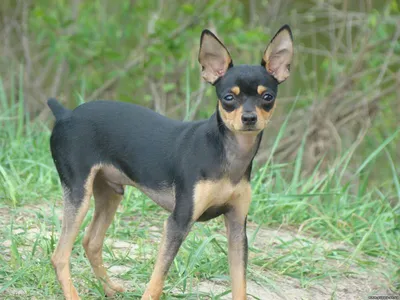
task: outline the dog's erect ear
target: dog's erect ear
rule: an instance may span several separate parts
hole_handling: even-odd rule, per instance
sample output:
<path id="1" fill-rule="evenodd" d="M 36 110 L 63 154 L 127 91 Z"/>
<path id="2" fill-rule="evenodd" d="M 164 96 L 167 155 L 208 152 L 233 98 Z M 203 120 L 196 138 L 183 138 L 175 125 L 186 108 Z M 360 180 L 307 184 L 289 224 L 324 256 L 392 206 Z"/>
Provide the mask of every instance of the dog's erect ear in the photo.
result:
<path id="1" fill-rule="evenodd" d="M 202 67 L 202 77 L 209 83 L 213 84 L 221 77 L 225 74 L 228 69 L 233 65 L 231 57 L 228 51 L 222 43 L 212 32 L 206 29 L 202 31 L 201 37 L 199 54 L 198 59 Z"/>
<path id="2" fill-rule="evenodd" d="M 293 39 L 291 30 L 288 25 L 284 25 L 284 26 L 280 28 L 271 41 L 266 49 L 264 53 L 263 58 L 261 63 L 272 76 L 280 83 L 287 79 L 290 74 L 290 65 L 292 61 L 294 49 L 293 48 Z"/>

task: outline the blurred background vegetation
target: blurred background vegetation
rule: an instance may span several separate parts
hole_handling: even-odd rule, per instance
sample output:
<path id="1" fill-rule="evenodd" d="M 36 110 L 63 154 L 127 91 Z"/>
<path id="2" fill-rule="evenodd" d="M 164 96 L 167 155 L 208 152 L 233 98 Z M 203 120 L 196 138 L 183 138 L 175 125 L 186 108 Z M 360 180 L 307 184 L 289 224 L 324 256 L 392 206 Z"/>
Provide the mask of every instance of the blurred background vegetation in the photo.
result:
<path id="1" fill-rule="evenodd" d="M 290 24 L 294 34 L 295 57 L 290 78 L 280 86 L 277 108 L 264 137 L 253 174 L 253 199 L 249 216 L 249 227 L 259 226 L 250 239 L 249 280 L 275 289 L 279 280 L 270 280 L 271 272 L 297 279 L 302 290 L 314 285 L 326 287 L 330 299 L 350 299 L 349 291 L 364 296 L 382 286 L 387 290 L 400 291 L 400 42 L 400 5 L 398 0 L 377 1 L 369 0 L 275 0 L 190 1 L 142 0 L 0 0 L 0 280 L 0 295 L 10 287 L 29 296 L 60 298 L 61 292 L 49 263 L 60 229 L 61 189 L 50 155 L 48 141 L 54 119 L 44 102 L 50 97 L 57 97 L 66 107 L 73 108 L 84 102 L 99 99 L 109 99 L 141 104 L 172 118 L 190 120 L 207 118 L 214 112 L 217 100 L 213 88 L 201 79 L 197 57 L 201 30 L 212 29 L 226 43 L 235 64 L 258 64 L 270 38 L 284 24 Z M 224 225 L 218 218 L 206 226 L 196 224 L 197 229 L 188 239 L 175 262 L 166 293 L 172 294 L 177 285 L 187 294 L 186 280 L 197 282 L 227 275 L 226 256 L 219 243 L 227 243 L 220 234 Z M 126 198 L 137 201 L 124 201 L 109 232 L 110 238 L 137 244 L 154 258 L 157 246 L 148 243 L 149 224 L 159 225 L 161 209 L 132 189 L 127 189 Z M 119 277 L 138 285 L 132 289 L 137 297 L 143 290 L 154 262 L 149 258 L 141 260 L 117 255 L 107 247 L 106 263 L 130 265 L 133 269 Z M 290 240 L 267 238 L 257 230 L 265 225 L 308 234 L 307 240 L 296 237 Z M 99 282 L 91 280 L 90 265 L 78 270 L 77 282 L 97 297 L 104 295 Z M 327 250 L 324 240 L 344 243 L 348 248 L 334 245 Z M 266 246 L 256 246 L 259 240 L 272 242 Z M 322 299 L 310 289 L 310 299 Z M 379 284 L 372 273 L 381 276 L 383 284 Z M 82 253 L 74 249 L 76 255 L 83 261 Z M 4 298 L 15 299 L 11 292 Z M 132 218 L 133 210 L 140 215 Z"/>
<path id="2" fill-rule="evenodd" d="M 256 161 L 263 162 L 269 157 L 274 138 L 298 96 L 285 136 L 274 150 L 274 160 L 290 163 L 296 155 L 306 132 L 303 171 L 308 173 L 323 159 L 322 167 L 326 167 L 354 143 L 360 144 L 356 154 L 364 154 L 374 150 L 382 141 L 399 127 L 400 59 L 400 6 L 396 0 L 384 1 L 361 0 L 355 1 L 316 0 L 312 1 L 242 1 L 166 1 L 122 0 L 118 1 L 48 0 L 3 0 L 0 4 L 1 31 L 0 62 L 2 89 L 10 103 L 17 103 L 23 89 L 25 111 L 29 114 L 29 120 L 49 121 L 50 114 L 45 102 L 49 96 L 55 96 L 71 109 L 83 101 L 99 99 L 112 99 L 140 104 L 177 119 L 192 119 L 207 118 L 215 109 L 216 99 L 213 89 L 204 83 L 199 75 L 197 56 L 201 29 L 210 28 L 226 43 L 236 64 L 245 63 L 257 64 L 272 34 L 284 23 L 291 24 L 295 40 L 295 58 L 290 79 L 281 86 L 275 115 L 265 135 L 264 146 Z M 372 175 L 379 179 L 386 173 L 391 174 L 385 158 Z M 1 123 L 14 121 L 4 111 Z M 393 151 L 395 162 L 400 163 L 400 151 Z M 394 149 L 400 146 L 398 138 L 390 147 Z"/>

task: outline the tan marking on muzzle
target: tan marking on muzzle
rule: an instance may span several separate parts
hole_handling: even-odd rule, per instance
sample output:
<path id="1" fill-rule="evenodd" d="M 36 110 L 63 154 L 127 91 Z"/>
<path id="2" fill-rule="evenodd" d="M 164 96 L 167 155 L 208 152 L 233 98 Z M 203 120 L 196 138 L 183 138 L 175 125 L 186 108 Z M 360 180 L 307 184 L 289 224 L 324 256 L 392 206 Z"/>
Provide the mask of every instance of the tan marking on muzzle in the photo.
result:
<path id="1" fill-rule="evenodd" d="M 272 114 L 275 108 L 275 106 L 269 111 L 267 111 L 261 108 L 257 107 L 256 106 L 257 119 L 257 121 L 258 119 L 256 127 L 262 130 L 267 126 L 267 125 L 272 116 Z"/>
<path id="2" fill-rule="evenodd" d="M 241 118 L 243 111 L 243 107 L 241 106 L 233 111 L 231 112 L 227 112 L 223 107 L 220 101 L 219 100 L 218 107 L 219 111 L 222 119 L 226 126 L 232 131 L 236 131 L 241 130 L 242 126 L 243 126 L 242 123 Z"/>

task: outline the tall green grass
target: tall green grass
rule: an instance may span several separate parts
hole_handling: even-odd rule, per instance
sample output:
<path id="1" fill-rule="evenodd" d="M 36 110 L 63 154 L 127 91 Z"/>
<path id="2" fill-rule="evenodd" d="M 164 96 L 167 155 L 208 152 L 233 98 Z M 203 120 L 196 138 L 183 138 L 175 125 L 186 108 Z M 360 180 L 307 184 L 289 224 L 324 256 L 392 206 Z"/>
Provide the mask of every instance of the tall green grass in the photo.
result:
<path id="1" fill-rule="evenodd" d="M 273 279 L 266 277 L 264 272 L 268 271 L 298 279 L 303 289 L 318 284 L 324 279 L 343 278 L 361 270 L 379 270 L 383 272 L 391 289 L 399 289 L 400 243 L 400 181 L 398 168 L 393 162 L 393 150 L 387 146 L 400 135 L 398 130 L 382 141 L 357 166 L 353 162 L 355 149 L 349 149 L 326 170 L 320 169 L 320 164 L 310 176 L 302 176 L 302 159 L 304 143 L 295 160 L 284 164 L 274 162 L 271 156 L 266 164 L 255 169 L 252 182 L 254 194 L 249 217 L 249 233 L 250 249 L 249 278 L 262 285 L 274 287 Z M 57 175 L 50 156 L 49 145 L 50 130 L 46 124 L 31 122 L 24 108 L 23 92 L 18 93 L 19 102 L 13 103 L 15 93 L 7 95 L 0 80 L 0 209 L 2 213 L 0 219 L 0 296 L 11 299 L 18 293 L 23 296 L 60 298 L 61 292 L 50 264 L 50 256 L 54 249 L 61 227 L 59 218 L 61 193 Z M 129 189 L 114 222 L 109 231 L 107 240 L 122 240 L 137 246 L 135 258 L 126 251 L 121 253 L 109 246 L 105 247 L 105 260 L 108 265 L 122 265 L 130 267 L 118 277 L 131 282 L 130 291 L 118 297 L 129 299 L 140 296 L 150 275 L 158 247 L 159 235 L 149 239 L 154 233 L 152 225 L 161 228 L 162 219 L 168 215 L 135 189 Z M 228 285 L 222 294 L 205 293 L 197 291 L 197 283 L 201 280 L 209 279 L 226 281 L 228 272 L 226 260 L 226 241 L 222 219 L 218 219 L 206 224 L 197 224 L 182 248 L 172 267 L 165 290 L 169 296 L 177 294 L 189 297 L 203 295 L 216 299 L 230 291 Z M 76 246 L 73 253 L 73 273 L 79 290 L 95 298 L 103 296 L 101 284 L 94 278 L 80 246 Z M 262 228 L 285 228 L 293 232 L 301 232 L 303 236 L 264 249 L 255 242 Z M 370 180 L 370 174 L 380 167 L 376 163 L 378 157 L 387 159 L 390 169 L 389 176 L 378 182 Z M 286 124 L 290 122 L 290 114 L 276 138 L 275 147 L 285 132 Z M 88 225 L 91 215 L 91 211 L 82 226 Z M 82 241 L 83 235 L 81 231 L 77 240 L 77 245 Z M 325 241 L 337 246 L 325 247 Z M 326 261 L 335 261 L 337 265 L 333 266 Z M 21 79 L 14 75 L 15 82 Z"/>
<path id="2" fill-rule="evenodd" d="M 11 205 L 14 207 L 38 201 L 47 200 L 57 190 L 57 173 L 53 166 L 49 150 L 49 141 L 50 131 L 48 126 L 39 122 L 30 122 L 29 116 L 28 112 L 24 109 L 24 97 L 22 88 L 19 89 L 18 96 L 16 96 L 14 90 L 7 96 L 3 86 L 2 80 L 0 78 L 0 192 L 1 203 Z M 20 75 L 18 86 L 22 86 L 22 80 Z M 10 99 L 19 99 L 16 103 Z M 16 77 L 12 75 L 12 81 Z M 18 74 L 23 74 L 22 70 Z"/>

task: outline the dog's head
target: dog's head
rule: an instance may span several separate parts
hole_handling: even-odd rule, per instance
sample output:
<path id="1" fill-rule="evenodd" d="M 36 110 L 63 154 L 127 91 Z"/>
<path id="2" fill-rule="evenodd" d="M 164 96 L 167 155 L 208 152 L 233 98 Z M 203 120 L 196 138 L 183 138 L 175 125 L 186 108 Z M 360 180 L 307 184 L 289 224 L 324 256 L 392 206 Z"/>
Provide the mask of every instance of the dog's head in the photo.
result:
<path id="1" fill-rule="evenodd" d="M 284 25 L 274 36 L 267 47 L 262 58 L 261 65 L 244 65 L 234 66 L 230 54 L 226 48 L 210 30 L 203 30 L 201 37 L 199 56 L 199 61 L 202 67 L 202 75 L 204 79 L 215 86 L 218 99 L 218 112 L 222 120 L 228 129 L 235 132 L 258 133 L 265 128 L 271 116 L 274 109 L 278 86 L 282 82 L 288 78 L 293 55 L 293 40 L 291 31 L 289 25 Z"/>

